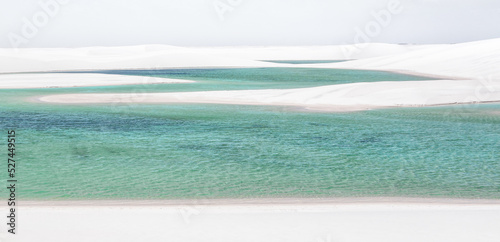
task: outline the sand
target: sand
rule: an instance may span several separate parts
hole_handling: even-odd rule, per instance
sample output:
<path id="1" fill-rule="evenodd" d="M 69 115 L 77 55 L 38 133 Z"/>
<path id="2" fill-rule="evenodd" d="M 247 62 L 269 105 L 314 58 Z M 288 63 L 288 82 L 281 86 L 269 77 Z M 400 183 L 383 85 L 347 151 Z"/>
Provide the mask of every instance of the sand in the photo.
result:
<path id="1" fill-rule="evenodd" d="M 168 93 L 143 93 L 139 95 L 130 93 L 96 94 L 70 94 L 54 95 L 39 97 L 37 101 L 50 103 L 83 104 L 112 103 L 118 101 L 122 103 L 201 103 L 224 104 L 255 105 L 274 105 L 300 107 L 312 110 L 335 111 L 357 111 L 377 108 L 396 107 L 416 107 L 451 104 L 488 102 L 500 100 L 500 82 L 483 83 L 478 80 L 440 80 L 436 81 L 381 82 L 373 83 L 359 83 L 335 85 L 307 88 L 264 90 L 227 91 Z"/>
<path id="2" fill-rule="evenodd" d="M 210 68 L 221 67 L 266 67 L 281 66 L 278 64 L 246 59 L 233 58 L 215 55 L 209 55 L 201 53 L 197 53 L 193 50 L 188 48 L 158 45 L 146 45 L 142 46 L 108 47 L 93 47 L 69 49 L 55 49 L 51 48 L 43 49 L 0 49 L 0 60 L 3 64 L 0 68 L 0 73 L 16 73 L 37 72 L 58 71 L 81 70 L 104 70 L 127 69 L 154 69 L 177 68 L 193 68 L 206 67 Z"/>
<path id="3" fill-rule="evenodd" d="M 313 46 L 251 47 L 179 47 L 164 45 L 150 45 L 110 47 L 61 48 L 5 49 L 0 48 L 0 73 L 39 72 L 54 71 L 83 70 L 134 69 L 196 68 L 239 67 L 284 67 L 292 65 L 264 62 L 259 60 L 337 60 L 360 59 L 395 54 L 401 54 L 410 51 L 430 48 L 435 45 L 425 45 L 421 46 L 385 44 L 374 43 L 365 45 Z"/>
<path id="4" fill-rule="evenodd" d="M 254 46 L 240 47 L 242 46 L 226 47 L 197 47 L 192 49 L 197 53 L 203 53 L 209 55 L 216 55 L 234 58 L 257 60 L 346 60 L 361 59 L 406 53 L 410 51 L 426 49 L 440 45 L 402 45 L 379 43 L 367 43 L 369 44 L 347 45 L 310 46 L 267 46 L 269 47 Z"/>
<path id="5" fill-rule="evenodd" d="M 470 79 L 475 79 L 500 80 L 500 39 L 495 39 L 448 45 L 443 45 L 425 48 L 395 55 L 390 55 L 346 62 L 327 64 L 319 64 L 310 67 L 335 68 L 360 69 L 398 71 L 417 73 L 421 73 L 428 75 L 455 77 Z"/>
<path id="6" fill-rule="evenodd" d="M 0 75 L 0 89 L 12 89 L 35 88 L 50 88 L 73 87 L 98 86 L 121 85 L 142 85 L 155 84 L 178 83 L 191 83 L 195 81 L 175 79 L 134 76 L 113 75 L 105 74 L 95 74 L 91 73 L 85 74 L 50 73 L 39 73 L 37 74 L 8 74 Z"/>
<path id="7" fill-rule="evenodd" d="M 452 241 L 456 242 L 483 241 L 497 241 L 500 236 L 500 204 L 496 202 L 467 201 L 458 203 L 452 199 L 438 202 L 421 200 L 417 201 L 390 202 L 373 199 L 369 202 L 349 201 L 324 202 L 306 201 L 282 202 L 278 199 L 273 203 L 247 200 L 242 202 L 226 203 L 219 201 L 209 205 L 194 201 L 181 204 L 164 203 L 160 201 L 149 201 L 88 203 L 70 202 L 66 204 L 47 202 L 43 204 L 27 202 L 18 208 L 19 226 L 17 235 L 6 235 L 3 228 L 0 241 L 156 241 L 274 241 L 349 242 L 382 241 L 386 242 L 413 241 Z"/>

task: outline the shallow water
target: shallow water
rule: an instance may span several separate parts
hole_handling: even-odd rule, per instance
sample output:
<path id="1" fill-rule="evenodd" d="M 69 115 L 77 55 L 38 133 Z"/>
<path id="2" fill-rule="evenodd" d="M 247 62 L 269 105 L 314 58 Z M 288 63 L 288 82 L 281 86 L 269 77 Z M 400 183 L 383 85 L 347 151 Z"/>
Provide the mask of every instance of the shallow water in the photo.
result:
<path id="1" fill-rule="evenodd" d="M 142 85 L 109 87 L 14 90 L 1 90 L 0 119 L 1 130 L 15 129 L 17 134 L 18 183 L 20 199 L 144 199 L 306 197 L 396 196 L 419 197 L 500 198 L 500 117 L 497 104 L 419 108 L 402 108 L 349 113 L 306 113 L 285 108 L 229 105 L 126 105 L 120 104 L 80 106 L 76 105 L 53 105 L 25 102 L 26 97 L 55 93 L 88 92 L 125 92 L 144 87 L 148 91 L 157 90 L 197 90 L 207 88 L 242 88 L 237 80 L 243 80 L 245 87 L 267 85 L 286 86 L 286 80 L 269 84 L 261 77 L 254 83 L 238 69 L 224 70 L 217 81 L 228 85 L 213 86 L 211 77 L 201 73 L 200 83 L 158 85 L 157 89 Z M 6 140 L 2 138 L 0 156 L 7 157 Z M 291 86 L 312 85 L 307 81 L 301 82 L 297 79 Z M 395 74 L 402 80 L 416 78 Z"/>
<path id="2" fill-rule="evenodd" d="M 313 64 L 330 63 L 334 63 L 348 61 L 346 60 L 262 60 L 264 61 L 274 63 L 294 64 Z"/>
<path id="3" fill-rule="evenodd" d="M 194 69 L 140 70 L 112 70 L 98 71 L 93 73 L 117 74 L 141 76 L 163 77 L 170 78 L 194 80 L 198 83 L 178 84 L 158 84 L 153 86 L 147 85 L 137 85 L 130 87 L 121 86 L 123 88 L 112 87 L 108 89 L 127 91 L 133 88 L 149 92 L 192 91 L 217 90 L 236 90 L 286 88 L 296 88 L 313 87 L 317 86 L 363 82 L 390 81 L 405 81 L 428 80 L 432 78 L 426 77 L 414 76 L 388 72 L 334 69 L 304 68 L 234 68 L 230 69 Z M 149 84 L 153 81 L 144 77 L 144 84 Z"/>

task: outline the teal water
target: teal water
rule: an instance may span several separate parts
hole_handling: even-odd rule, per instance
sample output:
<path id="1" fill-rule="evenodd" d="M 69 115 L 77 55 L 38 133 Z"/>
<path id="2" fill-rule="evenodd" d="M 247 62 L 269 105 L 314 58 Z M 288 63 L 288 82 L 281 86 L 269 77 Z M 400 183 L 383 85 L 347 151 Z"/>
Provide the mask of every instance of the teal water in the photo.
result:
<path id="1" fill-rule="evenodd" d="M 55 93 L 86 92 L 134 91 L 145 86 L 134 85 L 117 87 L 11 90 L 0 90 L 0 130 L 16 129 L 17 134 L 18 182 L 20 199 L 143 199 L 305 197 L 397 196 L 418 197 L 500 198 L 500 108 L 498 104 L 420 108 L 403 108 L 351 113 L 306 113 L 283 108 L 228 105 L 127 105 L 118 104 L 85 106 L 36 104 L 24 101 L 28 97 Z M 170 90 L 195 90 L 213 85 L 210 79 L 197 84 L 170 84 Z M 0 155 L 6 157 L 6 141 L 2 138 Z M 401 81 L 413 78 L 400 75 Z M 211 88 L 234 88 L 229 85 Z M 221 77 L 220 82 L 233 82 Z"/>
<path id="2" fill-rule="evenodd" d="M 262 60 L 264 61 L 274 63 L 294 64 L 315 64 L 328 63 L 332 63 L 343 62 L 347 60 Z"/>
<path id="3" fill-rule="evenodd" d="M 95 73 L 115 74 L 173 78 L 178 79 L 195 80 L 199 82 L 195 83 L 183 84 L 164 84 L 148 85 L 122 86 L 121 88 L 113 87 L 106 88 L 112 91 L 128 91 L 136 89 L 141 89 L 141 91 L 154 92 L 187 91 L 214 90 L 235 90 L 258 89 L 289 88 L 300 88 L 339 84 L 362 82 L 391 81 L 406 81 L 429 80 L 429 77 L 413 76 L 387 72 L 333 69 L 303 68 L 235 68 L 233 69 L 183 69 L 151 70 L 118 70 L 100 71 Z M 153 82 L 145 77 L 144 82 L 146 84 Z"/>

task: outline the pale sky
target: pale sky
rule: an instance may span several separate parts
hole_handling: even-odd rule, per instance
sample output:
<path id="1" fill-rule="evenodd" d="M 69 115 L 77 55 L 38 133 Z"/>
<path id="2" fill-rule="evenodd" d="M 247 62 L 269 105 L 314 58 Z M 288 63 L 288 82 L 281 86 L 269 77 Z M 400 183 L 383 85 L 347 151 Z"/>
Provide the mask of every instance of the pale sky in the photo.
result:
<path id="1" fill-rule="evenodd" d="M 425 44 L 438 43 L 455 43 L 494 38 L 500 38 L 500 0 L 295 0 L 83 0 L 0 0 L 0 47 L 60 47 L 113 46 L 147 44 L 162 44 L 182 46 L 291 45 L 326 45 L 362 42 L 409 43 Z"/>

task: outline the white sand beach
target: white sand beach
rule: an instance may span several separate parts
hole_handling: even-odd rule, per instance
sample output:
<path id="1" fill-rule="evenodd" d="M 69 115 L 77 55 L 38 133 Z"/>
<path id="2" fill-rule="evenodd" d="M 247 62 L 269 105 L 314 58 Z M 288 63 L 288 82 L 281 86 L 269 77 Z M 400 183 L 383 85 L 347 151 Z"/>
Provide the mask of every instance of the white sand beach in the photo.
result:
<path id="1" fill-rule="evenodd" d="M 19 209 L 19 223 L 18 234 L 14 236 L 0 234 L 1 241 L 173 241 L 244 241 L 331 242 L 335 241 L 354 242 L 374 241 L 395 242 L 403 241 L 414 242 L 426 241 L 485 242 L 497 241 L 500 236 L 498 228 L 500 217 L 500 204 L 494 201 L 448 200 L 404 199 L 398 202 L 376 199 L 363 200 L 358 199 L 333 201 L 323 200 L 298 200 L 290 201 L 277 199 L 272 203 L 248 200 L 242 201 L 235 200 L 228 202 L 216 201 L 212 204 L 200 201 L 191 201 L 180 204 L 158 201 L 46 202 L 25 202 Z"/>
<path id="2" fill-rule="evenodd" d="M 480 80 L 441 80 L 437 81 L 380 82 L 372 83 L 359 83 L 335 85 L 307 88 L 293 89 L 230 91 L 193 92 L 177 93 L 142 93 L 139 97 L 134 93 L 104 94 L 66 94 L 46 96 L 37 99 L 42 102 L 54 103 L 77 104 L 111 103 L 118 100 L 124 103 L 202 103 L 225 104 L 254 105 L 272 105 L 301 107 L 312 110 L 335 111 L 355 111 L 378 108 L 391 107 L 405 107 L 488 102 L 500 100 L 500 82 L 491 82 L 485 83 Z"/>
<path id="3" fill-rule="evenodd" d="M 8 74 L 0 75 L 0 89 L 11 89 L 34 88 L 51 88 L 74 87 L 97 86 L 120 85 L 132 85 L 137 84 L 141 85 L 154 84 L 177 83 L 190 83 L 195 81 L 176 79 L 133 76 L 102 74 L 88 73 L 78 74 L 56 73 L 38 73 L 36 74 Z"/>
<path id="4" fill-rule="evenodd" d="M 433 46 L 396 55 L 389 55 L 347 62 L 328 64 L 321 64 L 315 65 L 316 67 L 379 70 L 398 71 L 448 77 L 453 77 L 475 79 L 481 79 L 500 80 L 500 39 L 485 40 L 465 43 L 446 45 Z"/>

